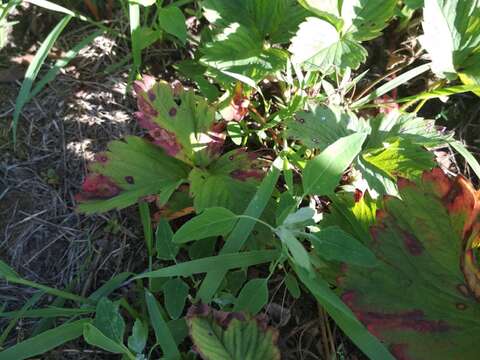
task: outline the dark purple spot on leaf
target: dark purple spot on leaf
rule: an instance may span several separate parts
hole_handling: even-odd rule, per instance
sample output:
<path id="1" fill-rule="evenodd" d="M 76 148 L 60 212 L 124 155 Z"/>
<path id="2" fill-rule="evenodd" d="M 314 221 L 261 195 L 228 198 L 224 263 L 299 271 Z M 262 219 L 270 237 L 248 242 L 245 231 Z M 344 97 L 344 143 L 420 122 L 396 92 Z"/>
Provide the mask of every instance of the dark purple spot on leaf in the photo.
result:
<path id="1" fill-rule="evenodd" d="M 421 244 L 419 240 L 415 238 L 412 234 L 405 232 L 403 233 L 404 243 L 404 244 L 409 253 L 414 256 L 418 256 L 421 255 L 424 249 L 423 245 Z"/>
<path id="2" fill-rule="evenodd" d="M 177 109 L 174 107 L 172 107 L 169 111 L 169 115 L 172 117 L 176 116 L 177 112 Z"/>
<path id="3" fill-rule="evenodd" d="M 125 179 L 126 182 L 130 184 L 134 184 L 134 180 L 133 176 L 126 176 Z"/>
<path id="4" fill-rule="evenodd" d="M 156 97 L 156 96 L 153 90 L 149 90 L 148 93 L 147 91 L 148 97 L 152 102 L 155 101 Z"/>

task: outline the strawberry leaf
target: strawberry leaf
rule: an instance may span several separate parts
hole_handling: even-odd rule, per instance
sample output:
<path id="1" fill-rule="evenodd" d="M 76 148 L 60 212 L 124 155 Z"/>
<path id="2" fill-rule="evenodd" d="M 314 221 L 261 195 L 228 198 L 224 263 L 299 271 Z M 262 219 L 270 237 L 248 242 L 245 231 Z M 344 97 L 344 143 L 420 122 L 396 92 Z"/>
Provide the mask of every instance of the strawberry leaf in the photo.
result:
<path id="1" fill-rule="evenodd" d="M 156 82 L 151 76 L 144 76 L 143 80 L 134 83 L 139 111 L 135 114 L 140 126 L 148 130 L 153 143 L 164 149 L 169 154 L 191 165 L 206 166 L 220 155 L 226 135 L 224 123 L 215 121 L 215 108 L 211 107 L 204 99 L 194 94 L 193 90 L 184 90 L 180 84 L 170 85 L 164 82 Z"/>
<path id="2" fill-rule="evenodd" d="M 176 184 L 178 185 L 183 178 L 186 182 L 188 175 L 188 166 L 176 159 L 169 156 L 160 148 L 139 137 L 129 136 L 123 141 L 114 141 L 109 144 L 107 152 L 96 155 L 96 161 L 89 166 L 91 173 L 86 179 L 82 186 L 82 191 L 75 197 L 80 203 L 78 207 L 81 212 L 88 213 L 103 212 L 115 209 L 122 209 L 135 203 L 144 196 L 170 191 L 171 187 Z"/>
<path id="3" fill-rule="evenodd" d="M 278 334 L 274 329 L 267 327 L 265 322 L 251 317 L 242 313 L 236 312 L 227 312 L 217 311 L 205 305 L 191 307 L 187 316 L 187 321 L 191 337 L 196 349 L 204 360 L 245 359 L 269 359 L 273 360 L 280 359 L 280 352 L 276 344 L 278 336 Z"/>
<path id="4" fill-rule="evenodd" d="M 475 343 L 480 326 L 479 317 L 480 280 L 475 250 L 480 238 L 480 195 L 467 180 L 460 176 L 451 180 L 439 168 L 423 173 L 421 181 L 415 183 L 402 179 L 398 182 L 401 198 L 385 197 L 382 210 L 377 212 L 376 221 L 370 228 L 370 237 L 358 237 L 377 256 L 378 266 L 367 269 L 353 265 L 343 266 L 336 278 L 336 283 L 344 301 L 373 335 L 381 339 L 398 359 L 459 359 L 472 360 L 478 358 L 478 351 L 470 345 Z M 365 220 L 350 216 L 349 221 L 352 226 L 345 228 L 348 233 Z M 343 213 L 356 214 L 348 209 L 343 209 Z"/>

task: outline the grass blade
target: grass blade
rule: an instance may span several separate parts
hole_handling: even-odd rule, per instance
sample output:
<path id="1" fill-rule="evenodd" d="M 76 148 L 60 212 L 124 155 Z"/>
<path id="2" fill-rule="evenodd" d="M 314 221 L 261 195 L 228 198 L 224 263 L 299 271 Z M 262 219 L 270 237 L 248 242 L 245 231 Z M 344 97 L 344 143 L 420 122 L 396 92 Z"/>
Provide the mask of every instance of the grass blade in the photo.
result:
<path id="1" fill-rule="evenodd" d="M 137 4 L 129 3 L 129 18 L 130 26 L 131 42 L 133 58 L 134 68 L 134 73 L 138 72 L 141 66 L 141 45 L 137 35 L 140 30 L 140 6 Z"/>
<path id="2" fill-rule="evenodd" d="M 226 272 L 231 269 L 251 266 L 272 261 L 276 259 L 280 256 L 280 252 L 276 250 L 261 250 L 257 251 L 254 251 L 238 253 L 229 253 L 203 258 L 181 263 L 150 272 L 138 275 L 133 279 L 169 277 L 180 276 L 185 277 L 202 273 L 216 271 Z"/>
<path id="3" fill-rule="evenodd" d="M 164 319 L 160 310 L 160 306 L 154 296 L 147 290 L 145 290 L 145 298 L 151 323 L 155 333 L 157 342 L 160 346 L 164 354 L 163 358 L 168 359 L 180 359 L 181 357 L 180 353 L 177 347 L 176 343 L 172 334 Z"/>
<path id="4" fill-rule="evenodd" d="M 480 180 L 480 165 L 478 161 L 476 159 L 468 150 L 465 146 L 464 144 L 459 141 L 453 141 L 449 143 L 458 153 L 464 157 L 468 164 L 470 166 Z"/>
<path id="5" fill-rule="evenodd" d="M 351 106 L 352 109 L 358 108 L 367 103 L 383 95 L 405 83 L 415 77 L 429 70 L 430 68 L 430 64 L 423 64 L 408 71 L 388 82 L 372 92 L 368 95 L 354 102 Z"/>
<path id="6" fill-rule="evenodd" d="M 269 201 L 277 183 L 283 164 L 283 159 L 277 158 L 272 165 L 269 172 L 260 185 L 256 193 L 244 213 L 244 215 L 255 218 L 259 218 L 262 214 Z M 221 255 L 236 253 L 243 247 L 255 225 L 255 220 L 246 218 L 242 218 L 236 225 L 226 241 L 224 246 L 220 252 Z M 199 298 L 206 303 L 210 301 L 219 287 L 226 274 L 228 269 L 222 269 L 216 268 L 208 273 L 201 285 L 198 294 Z M 233 257 L 232 261 L 239 261 Z"/>
<path id="7" fill-rule="evenodd" d="M 476 92 L 480 91 L 480 85 L 459 85 L 458 86 L 454 86 L 427 91 L 420 93 L 416 95 L 406 97 L 393 101 L 396 103 L 412 102 L 413 103 L 422 100 L 428 100 L 436 98 L 458 94 L 468 92 Z"/>
<path id="8" fill-rule="evenodd" d="M 0 359 L 5 360 L 21 360 L 33 357 L 47 352 L 67 342 L 80 337 L 83 333 L 83 329 L 85 324 L 89 323 L 90 319 L 83 319 L 73 322 L 64 324 L 15 345 L 5 350 L 0 352 Z"/>
<path id="9" fill-rule="evenodd" d="M 34 97 L 50 82 L 57 76 L 61 69 L 67 65 L 72 59 L 74 59 L 83 48 L 90 43 L 97 37 L 101 35 L 104 31 L 99 30 L 84 39 L 66 53 L 62 58 L 58 59 L 54 65 L 41 80 L 38 81 L 32 91 L 27 101 L 28 102 Z"/>
<path id="10" fill-rule="evenodd" d="M 16 325 L 19 320 L 24 317 L 28 310 L 36 304 L 41 298 L 45 294 L 42 292 L 37 292 L 30 298 L 20 310 L 15 312 L 15 314 L 11 317 L 12 319 L 7 326 L 3 332 L 0 336 L 0 349 L 4 343 L 11 331 Z M 4 313 L 0 313 L 0 315 L 2 318 Z"/>
<path id="11" fill-rule="evenodd" d="M 72 18 L 72 15 L 67 15 L 59 22 L 49 34 L 40 47 L 25 74 L 25 78 L 20 89 L 19 95 L 17 96 L 13 118 L 12 126 L 13 134 L 13 142 L 16 143 L 16 131 L 19 117 L 23 108 L 30 98 L 30 91 L 43 63 L 56 40 L 66 26 Z"/>
<path id="12" fill-rule="evenodd" d="M 365 354 L 370 359 L 394 360 L 394 358 L 379 340 L 369 333 L 365 327 L 360 323 L 352 312 L 338 297 L 324 280 L 319 278 L 299 267 L 295 267 L 295 270 L 300 279 L 315 297 L 320 304 L 325 309 L 338 325 L 345 333 Z"/>

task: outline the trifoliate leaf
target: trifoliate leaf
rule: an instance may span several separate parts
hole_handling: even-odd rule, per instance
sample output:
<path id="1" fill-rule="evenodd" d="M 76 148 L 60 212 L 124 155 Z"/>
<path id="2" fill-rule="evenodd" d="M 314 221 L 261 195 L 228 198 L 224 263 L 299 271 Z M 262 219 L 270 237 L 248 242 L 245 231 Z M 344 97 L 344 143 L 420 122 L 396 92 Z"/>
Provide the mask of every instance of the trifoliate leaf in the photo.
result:
<path id="1" fill-rule="evenodd" d="M 187 317 L 187 321 L 190 332 L 190 336 L 196 348 L 203 360 L 221 360 L 230 359 L 234 360 L 255 359 L 280 360 L 280 352 L 276 344 L 277 343 L 278 333 L 260 320 L 238 312 L 223 312 L 214 310 L 205 305 L 200 305 L 191 308 Z"/>
<path id="2" fill-rule="evenodd" d="M 362 46 L 348 37 L 342 37 L 335 27 L 327 21 L 318 18 L 310 17 L 301 24 L 298 31 L 293 39 L 289 51 L 293 54 L 292 61 L 296 63 L 301 64 L 308 70 L 317 70 L 326 73 L 331 72 L 337 68 L 343 69 L 349 67 L 356 70 L 362 62 L 366 60 L 367 52 Z"/>
<path id="3" fill-rule="evenodd" d="M 350 0 L 340 1 L 330 0 L 326 1 L 312 0 L 300 0 L 302 4 L 320 17 L 318 18 L 308 18 L 301 24 L 297 33 L 292 40 L 292 44 L 289 50 L 293 55 L 292 60 L 308 70 L 317 70 L 327 74 L 337 69 L 343 70 L 347 68 L 356 69 L 366 60 L 367 52 L 361 45 L 361 41 L 369 40 L 379 36 L 387 24 L 389 19 L 393 16 L 396 4 L 395 0 Z"/>
<path id="4" fill-rule="evenodd" d="M 287 55 L 282 49 L 273 48 L 273 44 L 282 44 L 288 42 L 300 23 L 304 19 L 306 12 L 299 6 L 295 0 L 277 0 L 273 2 L 269 0 L 247 0 L 243 1 L 217 0 L 207 0 L 202 3 L 205 16 L 210 23 L 214 24 L 214 39 L 201 48 L 201 62 L 214 70 L 222 70 L 248 77 L 257 81 L 269 74 L 281 69 L 285 66 Z"/>
<path id="5" fill-rule="evenodd" d="M 429 54 L 432 60 L 432 69 L 437 75 L 451 80 L 456 78 L 458 74 L 462 74 L 461 79 L 466 84 L 480 84 L 480 69 L 478 65 L 478 59 L 480 52 L 480 6 L 477 0 L 425 0 L 423 13 L 424 17 L 423 26 L 424 34 L 418 39 Z"/>

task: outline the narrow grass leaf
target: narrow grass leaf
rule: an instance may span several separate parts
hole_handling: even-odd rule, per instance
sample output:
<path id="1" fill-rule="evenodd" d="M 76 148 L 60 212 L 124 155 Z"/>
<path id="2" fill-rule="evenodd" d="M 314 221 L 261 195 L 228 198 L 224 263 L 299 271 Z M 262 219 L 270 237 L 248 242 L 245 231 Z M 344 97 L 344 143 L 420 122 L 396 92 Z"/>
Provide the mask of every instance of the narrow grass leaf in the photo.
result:
<path id="1" fill-rule="evenodd" d="M 150 319 L 150 323 L 154 330 L 156 337 L 156 341 L 160 346 L 164 354 L 164 358 L 173 359 L 180 359 L 181 356 L 173 336 L 162 315 L 160 308 L 160 306 L 154 296 L 147 290 L 145 290 L 145 298 Z"/>
<path id="2" fill-rule="evenodd" d="M 367 135 L 366 133 L 357 133 L 346 136 L 339 139 L 329 146 L 316 157 L 308 162 L 304 170 L 304 174 L 303 181 L 305 194 L 326 195 L 333 193 L 339 182 L 340 178 L 343 173 L 360 152 Z"/>
<path id="3" fill-rule="evenodd" d="M 26 302 L 20 310 L 16 312 L 15 316 L 11 316 L 13 317 L 3 332 L 0 336 L 0 349 L 8 337 L 10 333 L 15 327 L 19 320 L 23 318 L 28 310 L 32 307 L 41 299 L 44 294 L 43 292 L 37 292 Z"/>
<path id="4" fill-rule="evenodd" d="M 28 68 L 25 74 L 25 78 L 21 86 L 20 91 L 17 97 L 13 117 L 12 128 L 14 145 L 16 142 L 16 134 L 18 122 L 21 112 L 30 97 L 30 91 L 35 80 L 47 56 L 58 37 L 69 22 L 73 16 L 67 15 L 60 21 L 58 23 L 46 38 L 38 50 L 34 58 Z"/>
<path id="5" fill-rule="evenodd" d="M 147 202 L 142 201 L 138 203 L 139 207 L 139 210 L 141 222 L 142 222 L 144 237 L 146 243 L 147 251 L 149 256 L 153 256 L 153 234 L 150 210 L 149 206 Z"/>
<path id="6" fill-rule="evenodd" d="M 410 70 L 395 78 L 389 81 L 372 92 L 368 95 L 354 102 L 351 106 L 351 108 L 358 108 L 398 87 L 403 84 L 407 82 L 413 78 L 429 70 L 431 66 L 430 64 L 424 64 Z"/>
<path id="7" fill-rule="evenodd" d="M 89 299 L 95 302 L 99 301 L 102 297 L 106 297 L 121 286 L 126 280 L 134 274 L 129 272 L 123 272 L 113 277 L 104 284 L 99 288 L 92 293 L 88 298 Z"/>
<path id="8" fill-rule="evenodd" d="M 476 158 L 472 155 L 470 151 L 466 148 L 464 144 L 459 141 L 451 141 L 449 144 L 461 155 L 463 156 L 478 178 L 480 178 L 480 165 Z"/>
<path id="9" fill-rule="evenodd" d="M 47 73 L 44 77 L 37 82 L 30 94 L 28 101 L 35 97 L 43 88 L 57 76 L 61 69 L 65 67 L 69 62 L 77 56 L 82 49 L 103 33 L 102 29 L 93 33 L 85 38 L 76 45 L 65 54 L 62 58 L 58 59 L 54 65 Z"/>
<path id="10" fill-rule="evenodd" d="M 45 353 L 67 342 L 75 339 L 81 336 L 83 332 L 84 325 L 89 323 L 90 319 L 84 319 L 64 324 L 21 342 L 5 350 L 0 352 L 0 359 L 5 360 L 21 360 L 31 358 Z"/>
<path id="11" fill-rule="evenodd" d="M 277 158 L 272 165 L 269 172 L 260 185 L 256 193 L 243 214 L 255 218 L 259 218 L 262 214 L 270 199 L 283 167 L 283 159 Z M 235 253 L 241 250 L 253 229 L 255 225 L 255 220 L 246 218 L 241 218 L 227 239 L 225 244 L 219 254 L 225 256 L 227 254 Z M 198 295 L 203 302 L 208 303 L 212 298 L 218 289 L 228 270 L 229 269 L 214 268 L 208 273 L 199 289 Z M 236 261 L 234 256 L 233 260 Z"/>
<path id="12" fill-rule="evenodd" d="M 75 16 L 75 13 L 67 8 L 47 0 L 25 0 L 25 2 L 33 4 L 51 11 L 59 12 L 67 15 L 74 16 Z"/>
<path id="13" fill-rule="evenodd" d="M 129 18 L 131 38 L 131 43 L 133 56 L 134 68 L 135 73 L 140 69 L 141 65 L 141 45 L 140 40 L 136 34 L 138 34 L 140 30 L 140 6 L 137 4 L 129 3 L 128 8 L 129 6 Z"/>
<path id="14" fill-rule="evenodd" d="M 258 251 L 254 251 L 238 253 L 229 253 L 190 261 L 181 263 L 150 272 L 145 273 L 137 276 L 135 279 L 149 278 L 182 276 L 185 277 L 201 273 L 219 271 L 225 273 L 230 269 L 241 268 L 260 264 L 272 261 L 276 259 L 280 256 L 280 252 L 276 250 L 260 250 Z"/>

